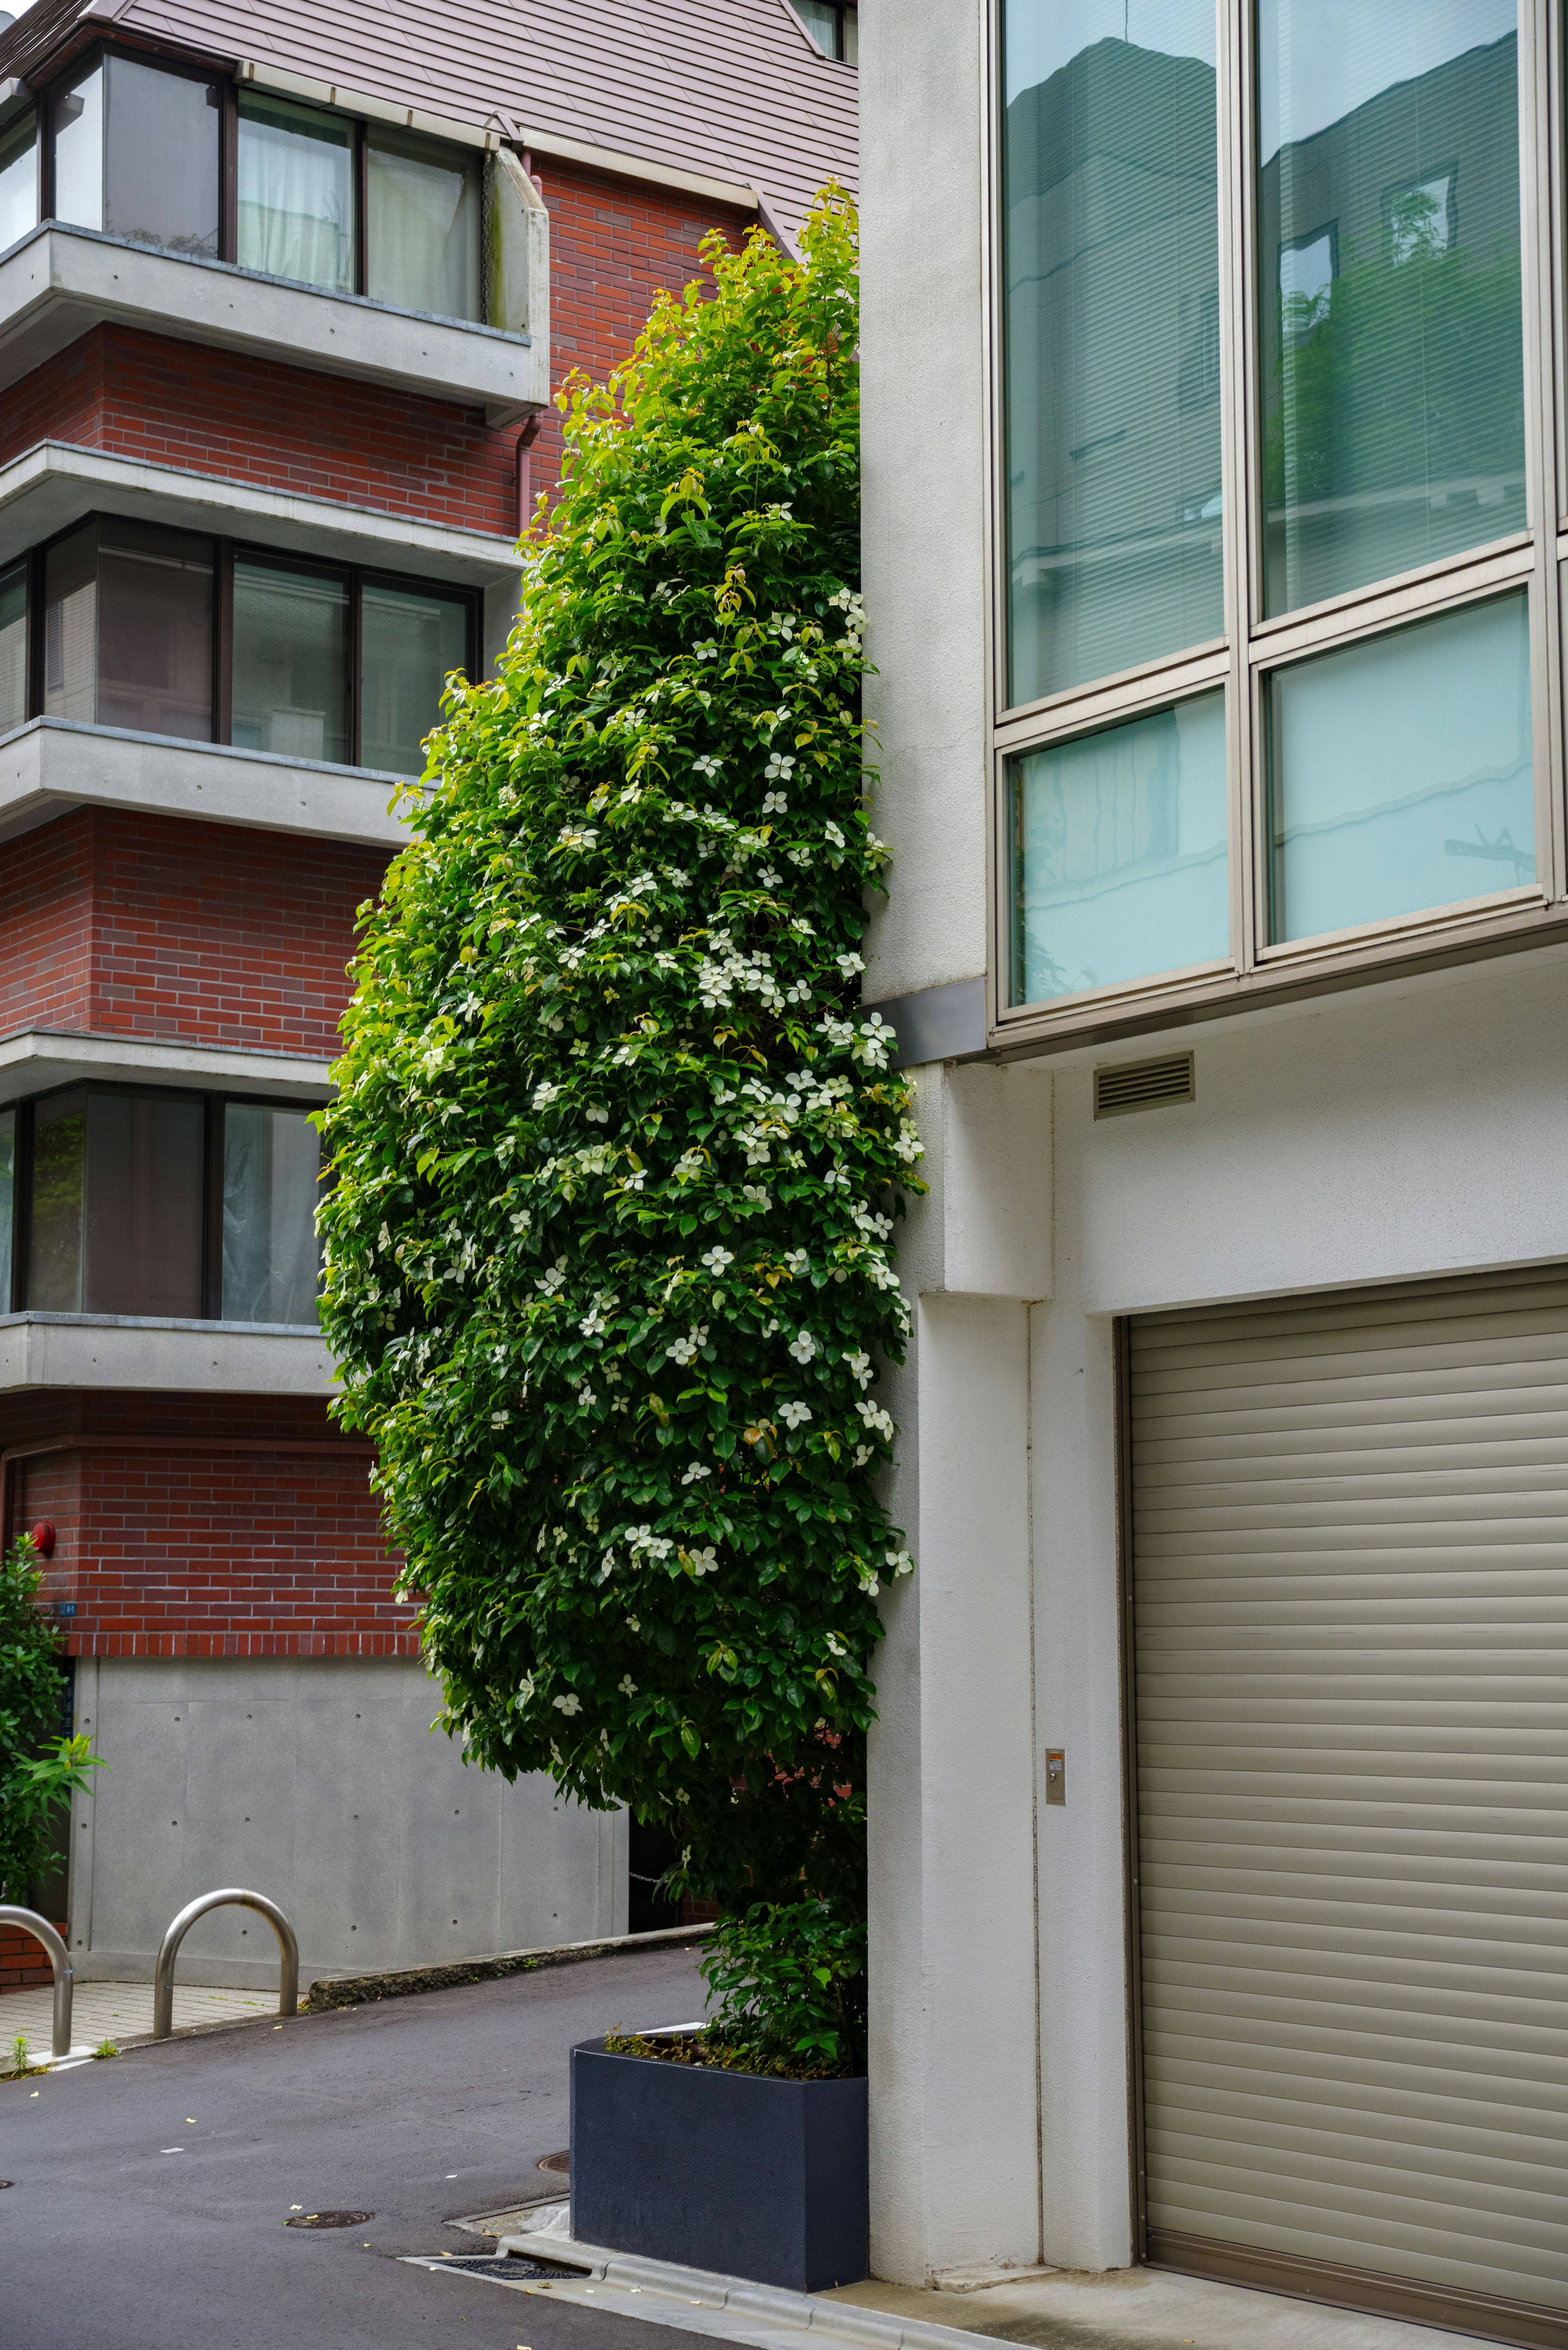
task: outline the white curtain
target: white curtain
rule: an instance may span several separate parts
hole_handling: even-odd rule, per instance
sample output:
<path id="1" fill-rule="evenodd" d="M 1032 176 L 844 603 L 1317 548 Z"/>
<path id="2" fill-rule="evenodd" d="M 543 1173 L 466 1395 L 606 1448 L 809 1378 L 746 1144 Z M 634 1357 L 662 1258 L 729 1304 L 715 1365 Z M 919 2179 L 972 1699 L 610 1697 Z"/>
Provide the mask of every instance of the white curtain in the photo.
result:
<path id="1" fill-rule="evenodd" d="M 353 163 L 351 130 L 283 105 L 249 99 L 240 119 L 237 258 L 241 266 L 337 291 L 353 290 Z"/>
<path id="2" fill-rule="evenodd" d="M 372 296 L 401 308 L 430 312 L 446 317 L 477 319 L 480 316 L 480 200 L 478 166 L 459 149 L 376 127 L 369 134 L 368 161 L 368 287 Z"/>

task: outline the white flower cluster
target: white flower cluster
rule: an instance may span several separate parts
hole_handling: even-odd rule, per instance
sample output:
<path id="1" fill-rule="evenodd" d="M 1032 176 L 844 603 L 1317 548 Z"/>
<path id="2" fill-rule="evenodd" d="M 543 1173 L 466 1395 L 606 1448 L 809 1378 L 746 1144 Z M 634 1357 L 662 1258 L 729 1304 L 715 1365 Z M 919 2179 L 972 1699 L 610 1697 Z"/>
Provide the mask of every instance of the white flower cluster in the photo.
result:
<path id="1" fill-rule="evenodd" d="M 874 1430 L 890 1442 L 894 1433 L 894 1422 L 886 1409 L 872 1400 L 863 1398 L 857 1403 L 856 1409 L 869 1430 Z"/>
<path id="2" fill-rule="evenodd" d="M 694 1360 L 709 1336 L 709 1325 L 692 1326 L 689 1334 L 671 1342 L 666 1348 L 666 1355 L 680 1367 L 686 1367 Z"/>
<path id="3" fill-rule="evenodd" d="M 798 1400 L 785 1400 L 777 1406 L 778 1417 L 791 1430 L 811 1421 L 813 1415 L 808 1406 Z"/>

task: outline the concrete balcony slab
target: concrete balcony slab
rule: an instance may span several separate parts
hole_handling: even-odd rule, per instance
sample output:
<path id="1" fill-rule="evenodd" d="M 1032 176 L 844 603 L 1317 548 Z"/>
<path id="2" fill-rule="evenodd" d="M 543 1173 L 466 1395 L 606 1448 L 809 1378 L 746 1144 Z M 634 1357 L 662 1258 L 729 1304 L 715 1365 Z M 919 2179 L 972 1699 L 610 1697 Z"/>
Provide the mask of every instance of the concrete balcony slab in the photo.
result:
<path id="1" fill-rule="evenodd" d="M 319 1396 L 334 1392 L 337 1385 L 327 1348 L 316 1329 L 191 1321 L 160 1317 L 53 1314 L 30 1311 L 0 1316 L 0 1391 L 86 1389 Z"/>
<path id="2" fill-rule="evenodd" d="M 32 1030 L 0 1040 L 0 1106 L 68 1085 L 92 1081 L 154 1085 L 317 1105 L 333 1095 L 329 1062 L 306 1056 L 210 1047 L 185 1042 L 154 1040 L 130 1035 L 88 1035 L 67 1031 Z"/>
<path id="3" fill-rule="evenodd" d="M 44 718 L 29 721 L 0 737 L 0 841 L 16 837 L 83 806 L 130 810 L 399 848 L 410 839 L 410 829 L 389 808 L 392 795 L 407 780 L 378 772 L 300 761 L 275 754 Z"/>
<path id="4" fill-rule="evenodd" d="M 549 400 L 548 352 L 545 341 L 486 327 L 399 310 L 368 297 L 329 293 L 221 263 L 159 251 L 98 232 L 46 222 L 0 256 L 0 390 L 11 385 L 99 323 L 114 323 L 390 386 L 483 411 L 493 427 L 513 424 Z"/>

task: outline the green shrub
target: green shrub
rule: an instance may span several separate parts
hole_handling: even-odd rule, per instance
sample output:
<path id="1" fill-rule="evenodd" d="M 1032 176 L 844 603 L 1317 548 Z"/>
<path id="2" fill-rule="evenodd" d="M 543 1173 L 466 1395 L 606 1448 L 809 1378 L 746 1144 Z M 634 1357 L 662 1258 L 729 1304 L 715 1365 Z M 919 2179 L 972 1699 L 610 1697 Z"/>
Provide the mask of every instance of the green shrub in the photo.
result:
<path id="1" fill-rule="evenodd" d="M 324 1117 L 335 1184 L 323 1207 L 325 1328 L 346 1382 L 339 1416 L 377 1441 L 377 1481 L 453 1730 L 474 1760 L 508 1776 L 541 1768 L 580 1800 L 673 1825 L 684 1848 L 671 1881 L 729 1907 L 829 1896 L 849 1919 L 863 1909 L 863 1781 L 880 1580 L 909 1565 L 872 1484 L 895 1434 L 875 1383 L 909 1326 L 888 1245 L 919 1150 L 885 1028 L 858 1010 L 859 939 L 886 854 L 865 816 L 853 216 L 831 192 L 805 229 L 804 266 L 754 235 L 739 255 L 711 240 L 711 298 L 661 299 L 634 358 L 607 390 L 571 393 L 565 490 L 527 567 L 524 615 L 493 682 L 453 689 L 433 755 L 434 798 L 365 923 L 337 1103 Z"/>
<path id="2" fill-rule="evenodd" d="M 25 1905 L 32 1880 L 47 1865 L 53 1850 L 56 1814 L 76 1791 L 90 1788 L 89 1772 L 103 1765 L 90 1754 L 90 1739 L 47 1735 L 59 1720 L 68 1678 L 52 1627 L 36 1604 L 41 1577 L 31 1536 L 20 1535 L 0 1561 L 0 1898 Z"/>

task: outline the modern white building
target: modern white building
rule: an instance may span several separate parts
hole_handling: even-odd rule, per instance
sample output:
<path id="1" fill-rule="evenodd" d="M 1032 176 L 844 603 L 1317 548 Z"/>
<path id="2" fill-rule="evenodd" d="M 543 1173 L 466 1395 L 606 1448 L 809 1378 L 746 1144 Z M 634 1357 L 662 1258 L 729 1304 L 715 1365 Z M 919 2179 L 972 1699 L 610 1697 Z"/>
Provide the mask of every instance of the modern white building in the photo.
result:
<path id="1" fill-rule="evenodd" d="M 1560 559 L 1566 555 L 1562 12 L 1516 0 L 925 0 L 868 12 L 862 48 L 867 595 L 892 898 L 873 925 L 867 983 L 917 1072 L 929 1181 L 901 1253 L 918 1333 L 895 1397 L 903 1459 L 893 1499 L 919 1571 L 890 1596 L 872 1760 L 873 2267 L 910 2282 L 973 2262 L 1106 2270 L 1145 2260 L 1523 2345 L 1568 2344 L 1568 2213 L 1563 2201 L 1568 1553 L 1568 931 Z"/>

